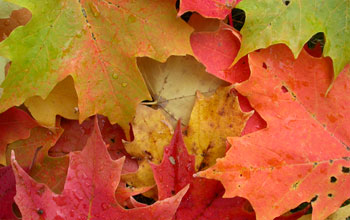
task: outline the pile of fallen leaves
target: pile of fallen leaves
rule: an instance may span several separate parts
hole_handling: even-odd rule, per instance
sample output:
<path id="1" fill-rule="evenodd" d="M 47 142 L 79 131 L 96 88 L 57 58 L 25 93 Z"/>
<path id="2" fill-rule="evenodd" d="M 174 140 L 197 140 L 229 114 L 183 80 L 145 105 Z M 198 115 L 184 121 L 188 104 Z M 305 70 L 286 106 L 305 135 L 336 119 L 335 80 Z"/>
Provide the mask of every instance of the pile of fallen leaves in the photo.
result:
<path id="1" fill-rule="evenodd" d="M 236 220 L 350 219 L 350 175 L 350 0 L 181 0 L 177 2 L 173 0 L 0 0 L 0 220 L 31 219 L 62 220 L 108 219 L 193 220 Z"/>

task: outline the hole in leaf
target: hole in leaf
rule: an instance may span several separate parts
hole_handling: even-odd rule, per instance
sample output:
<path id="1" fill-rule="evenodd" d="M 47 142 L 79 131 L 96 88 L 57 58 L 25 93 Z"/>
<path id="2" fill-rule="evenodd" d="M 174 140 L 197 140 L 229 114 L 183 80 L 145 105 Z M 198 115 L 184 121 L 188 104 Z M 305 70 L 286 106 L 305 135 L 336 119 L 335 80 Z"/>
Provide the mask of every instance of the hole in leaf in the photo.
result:
<path id="1" fill-rule="evenodd" d="M 348 199 L 344 202 L 343 203 L 341 206 L 342 207 L 346 206 L 350 204 L 350 199 Z"/>
<path id="2" fill-rule="evenodd" d="M 233 24 L 233 26 L 236 30 L 240 31 L 242 28 L 245 22 L 246 16 L 245 17 L 245 12 L 242 10 L 237 8 L 233 8 L 235 9 L 232 9 L 231 13 Z"/>
<path id="3" fill-rule="evenodd" d="M 267 66 L 265 62 L 263 62 L 263 65 L 262 65 L 264 69 L 267 69 Z"/>
<path id="4" fill-rule="evenodd" d="M 350 173 L 350 168 L 348 167 L 344 167 L 343 165 L 342 170 L 342 172 L 345 173 Z"/>
<path id="5" fill-rule="evenodd" d="M 328 195 L 329 198 L 332 198 L 333 196 L 332 192 L 331 194 L 330 192 Z"/>
<path id="6" fill-rule="evenodd" d="M 323 50 L 325 43 L 325 37 L 324 33 L 320 32 L 311 37 L 310 40 L 305 44 L 308 46 L 304 47 L 311 56 L 317 57 L 321 57 L 322 55 Z"/>
<path id="7" fill-rule="evenodd" d="M 311 203 L 316 202 L 318 198 L 318 195 L 316 195 L 311 199 Z"/>
<path id="8" fill-rule="evenodd" d="M 290 3 L 290 0 L 282 0 L 282 1 L 287 7 Z"/>
<path id="9" fill-rule="evenodd" d="M 330 178 L 330 182 L 332 183 L 335 183 L 337 180 L 337 178 L 333 176 Z"/>
<path id="10" fill-rule="evenodd" d="M 133 196 L 134 199 L 139 202 L 142 203 L 146 204 L 151 205 L 155 203 L 155 200 L 151 198 L 143 196 L 144 195 L 141 194 Z"/>
<path id="11" fill-rule="evenodd" d="M 190 18 L 193 13 L 191 12 L 188 12 L 184 13 L 181 17 L 184 21 L 188 22 Z M 177 0 L 175 5 L 177 10 L 179 10 L 180 0 Z"/>
<path id="12" fill-rule="evenodd" d="M 188 22 L 193 13 L 191 12 L 187 12 L 182 15 L 181 16 L 182 19 L 186 22 Z"/>
<path id="13" fill-rule="evenodd" d="M 15 216 L 20 219 L 22 218 L 22 215 L 16 203 L 13 203 L 12 206 L 12 210 Z"/>
<path id="14" fill-rule="evenodd" d="M 284 86 L 282 86 L 281 89 L 283 93 L 284 93 L 288 92 L 288 89 Z"/>
<path id="15" fill-rule="evenodd" d="M 298 206 L 295 208 L 290 210 L 291 213 L 300 212 L 298 211 L 304 210 L 308 205 L 309 207 L 309 203 L 307 202 L 303 202 L 305 203 L 302 203 Z"/>

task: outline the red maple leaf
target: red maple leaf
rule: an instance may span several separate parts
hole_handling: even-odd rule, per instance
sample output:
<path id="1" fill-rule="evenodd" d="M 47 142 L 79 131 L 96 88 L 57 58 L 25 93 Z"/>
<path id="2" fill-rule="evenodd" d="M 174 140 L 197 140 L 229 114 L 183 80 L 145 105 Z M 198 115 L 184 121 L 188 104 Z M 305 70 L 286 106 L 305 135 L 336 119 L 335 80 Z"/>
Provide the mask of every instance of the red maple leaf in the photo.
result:
<path id="1" fill-rule="evenodd" d="M 350 195 L 349 187 L 350 183 L 350 156 L 348 120 L 350 97 L 342 95 L 349 93 L 350 86 L 349 75 L 349 68 L 345 68 L 334 84 L 332 90 L 325 96 L 327 89 L 332 81 L 332 66 L 329 58 L 313 58 L 303 50 L 296 61 L 289 49 L 281 44 L 264 50 L 260 50 L 249 55 L 249 62 L 251 70 L 251 77 L 245 82 L 235 87 L 239 92 L 247 97 L 249 101 L 267 122 L 267 128 L 241 137 L 228 138 L 231 147 L 224 158 L 218 160 L 216 165 L 205 171 L 201 172 L 199 176 L 220 180 L 226 189 L 225 197 L 241 196 L 247 198 L 252 204 L 258 219 L 271 219 L 297 206 L 303 202 L 312 202 L 313 210 L 313 219 L 324 219 L 337 209 Z"/>
<path id="2" fill-rule="evenodd" d="M 57 220 L 70 219 L 157 219 L 171 219 L 175 212 L 183 196 L 187 192 L 187 187 L 171 198 L 165 199 L 150 206 L 126 210 L 121 207 L 116 201 L 115 196 L 115 191 L 118 185 L 124 160 L 123 158 L 115 161 L 111 159 L 104 142 L 97 124 L 97 119 L 95 119 L 94 129 L 85 146 L 82 152 L 70 152 L 70 162 L 66 182 L 62 194 L 54 194 L 46 185 L 35 182 L 16 162 L 14 154 L 12 156 L 12 165 L 16 179 L 16 188 L 17 192 L 15 199 L 24 219 L 53 219 Z"/>

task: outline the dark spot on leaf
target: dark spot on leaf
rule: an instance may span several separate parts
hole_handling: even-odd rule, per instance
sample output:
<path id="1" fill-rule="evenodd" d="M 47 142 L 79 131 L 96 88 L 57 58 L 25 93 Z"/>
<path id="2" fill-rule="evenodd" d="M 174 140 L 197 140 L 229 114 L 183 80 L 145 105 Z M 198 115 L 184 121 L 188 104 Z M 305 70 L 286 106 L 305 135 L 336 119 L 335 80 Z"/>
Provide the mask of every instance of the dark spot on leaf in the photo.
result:
<path id="1" fill-rule="evenodd" d="M 342 172 L 345 173 L 350 173 L 350 168 L 348 167 L 344 167 L 343 165 L 342 170 Z"/>
<path id="2" fill-rule="evenodd" d="M 329 160 L 329 163 L 332 164 L 333 164 L 333 160 Z"/>
<path id="3" fill-rule="evenodd" d="M 316 162 L 314 162 L 313 167 L 314 168 L 319 164 Z"/>
<path id="4" fill-rule="evenodd" d="M 283 93 L 284 93 L 288 92 L 288 89 L 284 86 L 282 86 L 281 89 Z"/>
<path id="5" fill-rule="evenodd" d="M 264 69 L 267 69 L 267 66 L 265 62 L 263 62 L 263 65 L 262 65 Z"/>
<path id="6" fill-rule="evenodd" d="M 318 197 L 318 195 L 315 195 L 311 200 L 312 203 L 317 201 Z"/>
<path id="7" fill-rule="evenodd" d="M 282 1 L 287 7 L 290 3 L 290 0 L 282 0 Z"/>
<path id="8" fill-rule="evenodd" d="M 115 143 L 115 139 L 113 138 L 112 138 L 109 140 L 113 143 Z"/>
<path id="9" fill-rule="evenodd" d="M 292 189 L 295 190 L 297 189 L 300 183 L 300 181 L 295 182 L 292 186 Z"/>
<path id="10" fill-rule="evenodd" d="M 332 183 L 335 183 L 337 180 L 337 178 L 333 176 L 330 178 L 330 182 Z"/>
<path id="11" fill-rule="evenodd" d="M 349 161 L 350 159 L 349 157 L 343 157 L 341 158 L 347 161 Z"/>
<path id="12" fill-rule="evenodd" d="M 149 160 L 152 160 L 153 158 L 152 154 L 150 152 L 146 151 L 143 152 L 147 155 L 147 156 Z"/>
<path id="13" fill-rule="evenodd" d="M 37 212 L 37 214 L 41 215 L 45 212 L 41 209 L 38 209 Z"/>
<path id="14" fill-rule="evenodd" d="M 171 190 L 172 195 L 175 195 L 175 191 L 173 190 Z"/>
<path id="15" fill-rule="evenodd" d="M 329 192 L 328 197 L 332 198 L 333 196 L 334 195 L 330 193 Z"/>
<path id="16" fill-rule="evenodd" d="M 225 114 L 225 111 L 223 107 L 218 113 L 221 117 L 222 116 Z"/>

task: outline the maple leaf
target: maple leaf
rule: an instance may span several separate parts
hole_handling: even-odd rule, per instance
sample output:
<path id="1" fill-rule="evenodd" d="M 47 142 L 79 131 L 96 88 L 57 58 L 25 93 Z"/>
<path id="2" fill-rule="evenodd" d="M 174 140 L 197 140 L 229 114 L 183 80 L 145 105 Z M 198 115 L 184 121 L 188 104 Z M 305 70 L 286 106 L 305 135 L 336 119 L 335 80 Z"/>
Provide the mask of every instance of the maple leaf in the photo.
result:
<path id="1" fill-rule="evenodd" d="M 226 140 L 227 136 L 240 136 L 245 125 L 252 113 L 243 113 L 240 108 L 237 96 L 233 93 L 231 93 L 232 86 L 218 88 L 214 95 L 206 97 L 199 93 L 197 93 L 197 98 L 191 114 L 191 118 L 187 128 L 185 137 L 184 137 L 187 148 L 191 154 L 195 155 L 196 161 L 196 170 L 201 170 L 213 165 L 215 163 L 216 159 L 224 156 L 226 151 Z"/>
<path id="2" fill-rule="evenodd" d="M 236 6 L 245 11 L 246 16 L 245 23 L 241 31 L 242 37 L 242 42 L 241 49 L 238 54 L 236 60 L 251 52 L 261 48 L 265 48 L 273 44 L 284 43 L 290 47 L 295 57 L 299 54 L 306 42 L 316 33 L 321 32 L 325 33 L 326 42 L 324 46 L 324 56 L 329 56 L 333 59 L 334 75 L 336 78 L 350 60 L 350 50 L 348 46 L 350 43 L 350 26 L 347 25 L 350 21 L 348 14 L 350 6 L 348 1 L 341 0 L 325 1 L 312 1 L 306 0 L 294 1 L 244 0 Z"/>
<path id="3" fill-rule="evenodd" d="M 46 98 L 47 99 L 43 99 L 39 96 L 34 96 L 27 99 L 24 104 L 28 109 L 36 120 L 39 123 L 43 126 L 51 128 L 55 126 L 56 122 L 56 115 L 59 115 L 67 119 L 78 119 L 79 115 L 78 102 L 78 98 L 74 88 L 74 83 L 72 77 L 68 77 L 57 84 Z"/>
<path id="4" fill-rule="evenodd" d="M 341 73 L 348 77 L 339 76 L 336 83 L 343 85 L 339 90 L 332 90 L 326 98 L 330 103 L 323 101 L 318 102 L 314 109 L 304 106 L 303 100 L 316 96 L 310 93 L 321 92 L 317 89 L 323 88 L 322 95 L 323 97 L 332 76 L 332 72 L 330 60 L 326 58 L 313 58 L 305 52 L 295 61 L 289 51 L 289 58 L 274 55 L 288 53 L 288 48 L 278 45 L 265 50 L 248 55 L 252 75 L 249 80 L 235 87 L 242 94 L 247 97 L 252 105 L 267 122 L 267 128 L 238 138 L 227 138 L 231 146 L 224 159 L 218 159 L 216 165 L 198 174 L 200 176 L 220 180 L 226 189 L 225 197 L 241 196 L 247 198 L 252 204 L 258 219 L 271 219 L 306 201 L 311 201 L 313 208 L 313 219 L 324 219 L 337 209 L 350 195 L 347 189 L 350 183 L 349 169 L 350 165 L 349 158 L 349 146 L 343 142 L 347 139 L 341 139 L 328 125 L 319 115 L 327 114 L 330 108 L 325 108 L 326 103 L 333 107 L 330 114 L 336 109 L 341 113 L 349 111 L 346 105 L 348 98 L 338 95 L 341 90 L 344 94 L 348 89 L 349 77 L 349 71 Z M 304 98 L 295 95 L 292 90 L 286 89 L 290 83 L 295 83 L 295 88 L 302 87 L 298 95 L 303 94 Z M 348 131 L 347 124 L 339 124 L 338 129 L 343 129 Z M 313 110 L 318 112 L 315 117 Z M 328 69 L 321 65 L 328 65 Z M 306 89 L 306 83 L 310 88 Z M 319 93 L 315 93 L 319 99 Z M 285 67 L 284 71 L 278 72 Z M 282 66 L 276 68 L 277 64 Z"/>
<path id="5" fill-rule="evenodd" d="M 220 86 L 228 85 L 227 83 L 207 73 L 203 65 L 197 61 L 191 56 L 180 57 L 178 56 L 173 56 L 168 59 L 166 63 L 160 63 L 148 58 L 138 58 L 138 65 L 143 75 L 151 93 L 158 107 L 164 111 L 169 121 L 175 126 L 180 117 L 183 124 L 187 125 L 196 96 L 196 90 L 206 95 L 210 95 Z"/>
<path id="6" fill-rule="evenodd" d="M 191 118 L 186 131 L 185 142 L 189 151 L 196 156 L 196 169 L 201 169 L 213 165 L 218 157 L 223 157 L 226 149 L 226 136 L 240 135 L 248 118 L 250 117 L 251 113 L 244 113 L 240 110 L 237 97 L 230 91 L 233 87 L 220 87 L 213 95 L 206 97 L 202 94 L 198 92 L 196 96 L 196 100 L 191 114 Z M 138 107 L 136 116 L 132 124 L 135 137 L 134 141 L 125 143 L 125 147 L 128 153 L 139 160 L 139 168 L 137 172 L 123 175 L 122 179 L 130 185 L 136 187 L 153 186 L 155 183 L 152 170 L 148 163 L 159 164 L 163 157 L 164 148 L 170 141 L 173 133 L 173 129 L 161 111 L 152 109 L 142 105 Z M 155 198 L 156 194 L 148 192 L 144 195 Z"/>
<path id="7" fill-rule="evenodd" d="M 158 186 L 158 195 L 159 199 L 165 199 L 177 193 L 185 186 L 190 184 L 190 188 L 184 197 L 176 213 L 175 219 L 187 220 L 192 219 L 245 219 L 255 219 L 255 215 L 253 211 L 249 211 L 250 204 L 247 200 L 240 198 L 225 199 L 221 197 L 223 190 L 221 184 L 217 181 L 210 180 L 202 178 L 193 178 L 193 174 L 195 173 L 195 158 L 193 155 L 189 155 L 182 136 L 180 122 L 179 122 L 173 136 L 170 145 L 165 148 L 165 150 L 162 163 L 159 165 L 151 164 L 156 182 Z"/>
<path id="8" fill-rule="evenodd" d="M 192 33 L 190 40 L 193 51 L 195 56 L 202 64 L 206 66 L 206 71 L 224 80 L 229 82 L 234 83 L 236 74 L 242 74 L 242 69 L 244 72 L 246 65 L 242 64 L 243 61 L 238 62 L 240 63 L 235 64 L 235 68 L 231 67 L 231 63 L 232 64 L 240 48 L 241 41 L 241 37 L 238 31 L 232 27 L 222 22 L 216 31 L 200 31 L 196 30 L 196 32 Z M 202 19 L 204 23 L 206 21 Z M 211 25 L 209 21 L 208 25 Z"/>
<path id="9" fill-rule="evenodd" d="M 30 130 L 38 125 L 27 113 L 17 108 L 13 107 L 8 110 L 0 115 L 0 164 L 5 164 L 6 159 L 5 155 L 7 144 L 11 143 L 17 140 L 22 139 L 28 138 L 30 135 Z"/>
<path id="10" fill-rule="evenodd" d="M 127 210 L 119 206 L 116 201 L 114 195 L 116 189 L 118 185 L 124 159 L 113 161 L 110 157 L 99 130 L 96 118 L 93 132 L 82 152 L 70 152 L 70 163 L 68 171 L 67 178 L 62 194 L 54 194 L 46 185 L 38 183 L 31 179 L 17 163 L 14 154 L 12 154 L 12 165 L 16 179 L 16 188 L 17 192 L 15 199 L 24 219 L 119 219 L 171 219 L 175 212 L 182 197 L 187 191 L 186 187 L 176 195 L 147 207 Z"/>
<path id="11" fill-rule="evenodd" d="M 284 45 L 277 45 L 268 50 L 266 50 L 261 53 L 262 60 L 258 60 L 264 63 L 270 71 L 277 72 L 285 87 L 293 93 L 304 107 L 317 118 L 328 131 L 348 146 L 350 146 L 350 132 L 348 128 L 348 117 L 350 114 L 350 109 L 348 103 L 350 103 L 350 97 L 345 95 L 350 93 L 350 65 L 346 66 L 337 80 L 333 83 L 334 88 L 326 95 L 329 84 L 332 83 L 332 63 L 331 59 L 327 58 L 318 59 L 311 56 L 303 49 L 296 61 L 290 51 Z M 274 56 L 267 55 L 268 51 Z M 281 65 L 280 60 L 285 60 Z"/>
<path id="12" fill-rule="evenodd" d="M 180 5 L 178 15 L 181 15 L 189 11 L 195 11 L 201 14 L 202 16 L 212 18 L 225 19 L 226 17 L 231 11 L 234 6 L 242 0 L 180 0 Z"/>
<path id="13" fill-rule="evenodd" d="M 132 123 L 132 126 L 134 134 L 134 140 L 131 142 L 125 142 L 124 146 L 127 152 L 134 158 L 138 160 L 139 167 L 136 172 L 123 175 L 122 178 L 128 185 L 135 187 L 154 186 L 155 182 L 153 177 L 153 173 L 149 163 L 150 162 L 157 164 L 161 162 L 163 155 L 164 147 L 170 142 L 173 132 L 173 128 L 166 118 L 160 110 L 155 110 L 149 107 L 140 104 L 137 108 L 135 117 Z M 156 191 L 150 191 L 143 195 L 150 197 L 156 197 Z"/>
<path id="14" fill-rule="evenodd" d="M 255 214 L 248 201 L 245 199 L 237 197 L 233 198 L 222 198 L 224 191 L 223 187 L 218 181 L 201 178 L 194 178 L 193 175 L 195 172 L 195 156 L 188 154 L 181 132 L 180 123 L 179 123 L 169 146 L 166 147 L 162 163 L 159 165 L 153 164 L 151 165 L 154 172 L 155 179 L 158 186 L 159 199 L 163 199 L 171 196 L 176 193 L 189 183 L 190 185 L 189 190 L 185 195 L 175 215 L 175 219 L 187 220 L 196 219 L 200 220 L 223 219 L 251 220 L 255 219 Z M 276 220 L 289 220 L 296 219 L 304 214 L 307 209 L 296 213 L 276 218 Z"/>
<path id="15" fill-rule="evenodd" d="M 74 1 L 60 0 L 56 2 L 49 0 L 40 1 L 30 0 L 8 0 L 27 8 L 32 12 L 32 20 L 25 26 L 17 29 L 4 41 L 0 45 L 0 54 L 13 62 L 7 76 L 1 86 L 4 90 L 1 100 L 0 111 L 4 111 L 11 106 L 19 105 L 32 96 L 39 96 L 45 99 L 56 84 L 64 79 L 69 75 L 73 77 L 78 98 L 79 118 L 81 122 L 89 116 L 99 113 L 108 116 L 112 124 L 117 123 L 128 130 L 128 124 L 134 114 L 136 105 L 142 100 L 150 98 L 146 87 L 136 64 L 136 56 L 148 56 L 163 62 L 170 54 L 183 55 L 192 53 L 189 42 L 189 36 L 192 30 L 187 24 L 177 17 L 173 1 L 150 0 L 146 1 L 141 0 L 135 1 L 128 0 L 122 1 L 88 0 Z M 165 41 L 157 39 L 170 39 Z"/>

